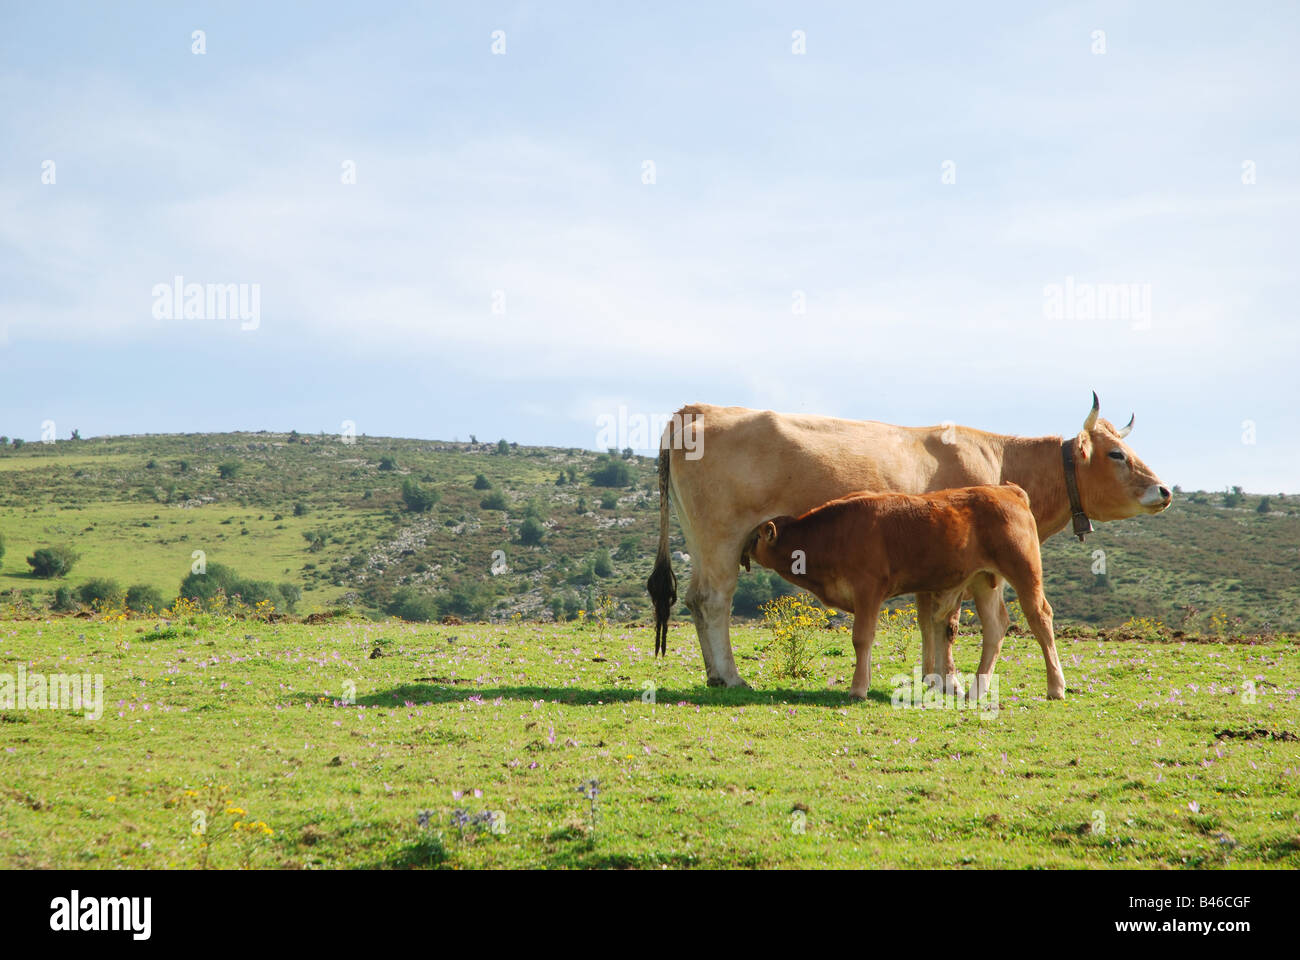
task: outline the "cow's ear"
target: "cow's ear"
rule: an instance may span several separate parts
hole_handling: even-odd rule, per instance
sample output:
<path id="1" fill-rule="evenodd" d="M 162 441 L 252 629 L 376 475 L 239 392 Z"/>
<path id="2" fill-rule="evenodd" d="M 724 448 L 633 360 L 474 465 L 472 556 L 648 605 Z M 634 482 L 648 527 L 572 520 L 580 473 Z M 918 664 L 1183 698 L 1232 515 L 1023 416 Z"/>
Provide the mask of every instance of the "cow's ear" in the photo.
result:
<path id="1" fill-rule="evenodd" d="M 769 544 L 775 541 L 777 534 L 777 530 L 773 522 L 769 521 L 760 528 L 760 534 L 764 541 Z"/>
<path id="2" fill-rule="evenodd" d="M 1092 454 L 1092 443 L 1090 433 L 1086 431 L 1082 431 L 1077 435 L 1076 442 L 1076 460 L 1080 463 L 1088 463 Z"/>

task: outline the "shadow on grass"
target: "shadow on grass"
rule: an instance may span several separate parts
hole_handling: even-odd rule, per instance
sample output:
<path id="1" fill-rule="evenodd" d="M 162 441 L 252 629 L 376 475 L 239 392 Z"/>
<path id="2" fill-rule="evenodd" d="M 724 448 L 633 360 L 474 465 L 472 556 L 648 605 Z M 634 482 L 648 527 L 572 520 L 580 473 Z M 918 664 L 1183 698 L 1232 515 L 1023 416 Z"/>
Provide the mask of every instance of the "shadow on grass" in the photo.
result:
<path id="1" fill-rule="evenodd" d="M 357 703 L 369 707 L 400 707 L 409 702 L 413 704 L 463 702 L 473 697 L 489 702 L 499 698 L 517 701 L 542 701 L 587 706 L 624 702 L 642 702 L 641 690 L 622 688 L 581 688 L 544 686 L 488 686 L 412 683 L 393 687 L 357 698 Z M 663 707 L 676 705 L 734 707 L 781 704 L 843 707 L 853 704 L 846 689 L 801 690 L 785 688 L 752 689 L 697 686 L 690 688 L 676 689 L 661 687 L 656 690 L 656 704 Z M 891 703 L 891 694 L 883 689 L 872 689 L 869 694 L 870 701 Z M 310 696 L 300 695 L 299 700 L 313 700 Z"/>

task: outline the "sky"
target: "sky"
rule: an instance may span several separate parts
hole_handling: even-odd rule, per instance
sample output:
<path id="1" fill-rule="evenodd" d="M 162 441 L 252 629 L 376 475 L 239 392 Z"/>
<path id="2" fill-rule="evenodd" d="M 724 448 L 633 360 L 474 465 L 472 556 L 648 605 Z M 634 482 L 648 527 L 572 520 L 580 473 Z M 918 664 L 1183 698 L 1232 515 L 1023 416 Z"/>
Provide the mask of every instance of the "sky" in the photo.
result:
<path id="1" fill-rule="evenodd" d="M 600 419 L 660 415 L 696 401 L 920 425 L 951 422 L 1020 435 L 1070 434 L 1080 427 L 1096 389 L 1104 416 L 1120 424 L 1136 413 L 1131 446 L 1171 486 L 1300 493 L 1300 282 L 1300 5 L 1179 3 L 949 4 L 689 3 L 0 4 L 0 433 L 36 440 L 50 421 L 59 436 L 270 429 L 417 437 L 600 448 Z M 225 284 L 245 296 L 243 313 L 219 309 Z"/>

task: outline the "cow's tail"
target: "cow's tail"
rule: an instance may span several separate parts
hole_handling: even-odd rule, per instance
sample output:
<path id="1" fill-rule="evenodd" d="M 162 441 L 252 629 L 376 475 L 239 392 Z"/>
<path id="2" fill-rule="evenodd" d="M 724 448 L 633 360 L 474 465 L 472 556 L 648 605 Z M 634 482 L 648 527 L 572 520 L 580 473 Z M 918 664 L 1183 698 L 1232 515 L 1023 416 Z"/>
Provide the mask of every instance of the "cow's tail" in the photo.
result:
<path id="1" fill-rule="evenodd" d="M 668 626 L 673 605 L 677 598 L 677 580 L 671 568 L 669 552 L 669 504 L 670 450 L 665 444 L 659 452 L 658 473 L 660 504 L 660 534 L 654 567 L 647 581 L 647 589 L 653 605 L 655 620 L 655 656 L 666 654 Z"/>

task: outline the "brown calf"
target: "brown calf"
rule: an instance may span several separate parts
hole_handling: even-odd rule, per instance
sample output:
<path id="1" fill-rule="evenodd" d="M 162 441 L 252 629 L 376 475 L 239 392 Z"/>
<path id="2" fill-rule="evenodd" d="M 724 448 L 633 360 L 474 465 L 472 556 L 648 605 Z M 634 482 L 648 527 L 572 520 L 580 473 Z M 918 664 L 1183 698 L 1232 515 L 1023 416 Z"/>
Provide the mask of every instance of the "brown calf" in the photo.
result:
<path id="1" fill-rule="evenodd" d="M 998 486 L 973 486 L 918 495 L 861 492 L 825 503 L 796 518 L 787 515 L 764 522 L 752 534 L 745 553 L 792 583 L 811 591 L 824 603 L 855 614 L 853 636 L 856 661 L 850 695 L 856 699 L 866 698 L 870 684 L 870 654 L 880 608 L 887 599 L 902 594 L 927 592 L 935 594 L 933 643 L 946 646 L 952 615 L 967 588 L 978 597 L 999 587 L 999 576 L 1015 588 L 1026 618 L 1042 648 L 1048 676 L 1048 698 L 1063 699 L 1066 686 L 1054 642 L 1052 610 L 1043 593 L 1038 531 L 1026 491 L 1011 482 Z M 988 687 L 1007 624 L 986 634 L 976 682 L 969 694 L 977 700 Z M 944 687 L 956 692 L 956 675 L 944 677 Z"/>

